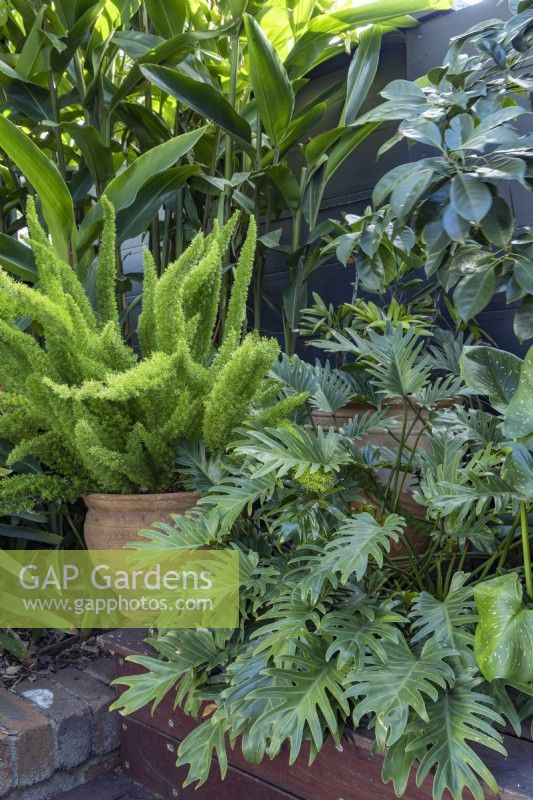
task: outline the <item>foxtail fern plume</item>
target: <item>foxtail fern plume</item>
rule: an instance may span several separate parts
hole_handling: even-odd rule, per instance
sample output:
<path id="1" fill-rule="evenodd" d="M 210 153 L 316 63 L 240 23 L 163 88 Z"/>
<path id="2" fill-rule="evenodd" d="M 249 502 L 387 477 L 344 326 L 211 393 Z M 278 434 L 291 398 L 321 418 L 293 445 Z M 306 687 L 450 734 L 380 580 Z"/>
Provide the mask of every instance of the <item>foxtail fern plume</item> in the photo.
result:
<path id="1" fill-rule="evenodd" d="M 94 307 L 72 268 L 58 258 L 39 222 L 31 197 L 28 203 L 28 227 L 39 278 L 35 288 L 13 280 L 0 268 L 0 385 L 0 438 L 14 445 L 8 460 L 11 466 L 27 458 L 37 459 L 46 471 L 33 479 L 31 475 L 13 475 L 0 480 L 0 513 L 13 512 L 42 500 L 72 499 L 86 491 L 120 492 L 167 491 L 179 484 L 175 466 L 177 447 L 190 438 L 202 437 L 209 452 L 225 447 L 234 429 L 260 410 L 267 376 L 279 350 L 276 343 L 253 334 L 244 335 L 247 294 L 252 272 L 257 230 L 252 218 L 236 269 L 219 353 L 213 345 L 221 292 L 223 265 L 238 216 L 206 235 L 199 233 L 181 256 L 158 277 L 150 252 L 145 254 L 143 306 L 138 325 L 139 355 L 122 336 L 117 295 L 117 250 L 114 209 L 108 199 L 102 197 L 104 224 L 96 272 L 96 296 Z"/>

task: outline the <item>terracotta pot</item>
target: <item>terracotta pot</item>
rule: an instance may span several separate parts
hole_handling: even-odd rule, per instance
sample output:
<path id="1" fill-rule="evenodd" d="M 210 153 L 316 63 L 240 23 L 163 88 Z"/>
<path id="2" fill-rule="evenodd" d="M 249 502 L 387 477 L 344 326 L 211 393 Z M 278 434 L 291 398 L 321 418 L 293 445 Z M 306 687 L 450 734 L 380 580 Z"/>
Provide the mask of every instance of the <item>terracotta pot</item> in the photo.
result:
<path id="1" fill-rule="evenodd" d="M 398 444 L 396 437 L 400 439 L 405 405 L 403 400 L 402 399 L 383 401 L 382 410 L 387 417 L 395 419 L 398 423 L 389 429 L 394 435 L 385 430 L 372 431 L 365 434 L 364 441 L 377 447 L 395 448 Z M 375 406 L 362 401 L 354 401 L 339 409 L 334 416 L 328 413 L 317 411 L 312 411 L 312 417 L 315 425 L 327 428 L 332 427 L 336 428 L 341 427 L 356 415 L 360 416 L 366 412 L 376 412 Z M 428 414 L 427 409 L 420 409 L 419 418 L 415 420 L 416 414 L 412 407 L 407 405 L 407 428 L 410 432 L 406 439 L 406 446 L 427 450 L 431 448 L 428 434 L 424 429 Z"/>
<path id="2" fill-rule="evenodd" d="M 196 505 L 200 495 L 193 492 L 178 492 L 162 494 L 146 494 L 128 495 L 91 493 L 83 498 L 88 510 L 84 528 L 85 540 L 89 550 L 122 549 L 128 542 L 139 540 L 138 531 L 152 527 L 153 523 L 160 521 L 171 522 L 170 514 L 183 513 Z"/>

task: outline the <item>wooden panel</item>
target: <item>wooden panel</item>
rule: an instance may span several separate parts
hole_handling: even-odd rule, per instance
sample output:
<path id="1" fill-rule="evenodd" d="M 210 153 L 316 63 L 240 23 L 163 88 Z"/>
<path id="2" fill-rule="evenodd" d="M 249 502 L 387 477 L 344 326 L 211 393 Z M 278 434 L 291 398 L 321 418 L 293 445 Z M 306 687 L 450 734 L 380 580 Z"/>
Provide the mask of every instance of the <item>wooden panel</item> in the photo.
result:
<path id="1" fill-rule="evenodd" d="M 295 765 L 289 768 L 287 748 L 275 760 L 264 760 L 260 765 L 252 765 L 245 761 L 238 746 L 227 754 L 233 768 L 277 787 L 293 796 L 314 800 L 375 800 L 376 793 L 381 800 L 394 800 L 395 795 L 391 784 L 383 784 L 381 780 L 382 755 L 371 753 L 372 743 L 371 733 L 358 731 L 345 739 L 338 750 L 330 739 L 311 767 L 307 766 L 307 755 L 305 751 Z M 484 748 L 475 748 L 497 778 L 500 789 L 499 796 L 508 800 L 533 800 L 533 744 L 507 735 L 504 738 L 509 757 L 505 758 Z M 170 692 L 152 716 L 150 709 L 145 707 L 124 720 L 127 727 L 131 721 L 140 724 L 144 736 L 155 734 L 169 738 L 176 744 L 198 725 L 198 721 L 173 708 L 174 694 Z M 431 780 L 427 780 L 421 788 L 417 787 L 412 776 L 404 797 L 408 800 L 431 800 Z M 128 650 L 121 638 L 123 655 L 116 655 L 116 676 L 143 672 L 142 668 L 123 659 Z M 136 743 L 138 752 L 144 752 L 144 740 Z M 485 796 L 488 800 L 494 795 L 486 788 Z M 218 787 L 222 786 L 218 778 L 212 777 Z M 239 795 L 234 795 L 231 800 L 238 800 Z"/>
<path id="2" fill-rule="evenodd" d="M 182 788 L 183 781 L 187 773 L 186 768 L 176 768 L 176 755 L 177 741 L 135 720 L 129 719 L 125 721 L 121 744 L 123 768 L 130 777 L 166 800 L 194 800 L 250 800 L 303 800 L 293 795 L 279 789 L 233 767 L 229 767 L 226 780 L 220 781 L 214 769 L 207 783 L 198 789 L 192 787 Z"/>
<path id="3" fill-rule="evenodd" d="M 86 784 L 62 793 L 51 799 L 54 800 L 156 800 L 153 796 L 140 787 L 134 785 L 124 775 L 116 773 L 111 773 Z"/>

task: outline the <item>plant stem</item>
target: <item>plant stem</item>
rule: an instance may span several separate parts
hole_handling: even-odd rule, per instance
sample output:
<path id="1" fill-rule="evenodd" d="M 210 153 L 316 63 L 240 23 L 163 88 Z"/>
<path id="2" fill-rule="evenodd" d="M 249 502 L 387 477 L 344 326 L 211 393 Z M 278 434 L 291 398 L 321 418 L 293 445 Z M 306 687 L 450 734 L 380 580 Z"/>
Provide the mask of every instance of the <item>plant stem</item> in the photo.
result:
<path id="1" fill-rule="evenodd" d="M 526 590 L 530 599 L 533 599 L 533 578 L 531 564 L 531 552 L 529 539 L 527 513 L 527 506 L 525 502 L 522 502 L 520 506 L 520 513 L 522 540 L 523 556 L 525 574 Z"/>
<path id="2" fill-rule="evenodd" d="M 57 162 L 59 170 L 64 180 L 66 179 L 66 165 L 62 139 L 61 135 L 60 120 L 56 85 L 51 70 L 47 74 L 50 99 L 51 100 L 52 114 L 53 120 L 56 124 L 54 127 L 54 134 L 56 142 L 57 156 Z"/>

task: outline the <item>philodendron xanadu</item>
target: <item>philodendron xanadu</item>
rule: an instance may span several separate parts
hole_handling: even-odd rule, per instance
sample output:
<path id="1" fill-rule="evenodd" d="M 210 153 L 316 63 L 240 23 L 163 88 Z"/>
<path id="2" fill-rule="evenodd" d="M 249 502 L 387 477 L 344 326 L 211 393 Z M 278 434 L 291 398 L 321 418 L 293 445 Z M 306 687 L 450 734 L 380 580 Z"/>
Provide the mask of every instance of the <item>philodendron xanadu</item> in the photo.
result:
<path id="1" fill-rule="evenodd" d="M 290 423 L 279 429 L 260 427 L 240 431 L 226 462 L 226 474 L 211 487 L 198 510 L 176 519 L 174 530 L 145 531 L 143 548 L 182 547 L 184 537 L 198 546 L 238 548 L 241 558 L 241 626 L 236 630 L 166 632 L 151 640 L 161 659 L 133 658 L 148 671 L 118 679 L 128 687 L 115 705 L 128 714 L 149 703 L 157 706 L 174 683 L 178 704 L 193 717 L 205 708 L 197 726 L 180 745 L 177 764 L 190 766 L 187 782 L 205 782 L 215 754 L 222 776 L 227 771 L 228 747 L 240 746 L 245 758 L 254 763 L 279 755 L 284 742 L 290 745 L 290 764 L 296 760 L 307 742 L 312 762 L 328 737 L 339 743 L 344 733 L 365 723 L 375 735 L 375 751 L 384 752 L 383 780 L 392 781 L 398 794 L 405 792 L 412 767 L 419 783 L 432 774 L 434 799 L 441 800 L 446 790 L 457 800 L 468 790 L 482 800 L 484 783 L 497 792 L 496 781 L 473 743 L 505 753 L 500 728 L 505 718 L 517 731 L 532 709 L 533 669 L 531 662 L 532 611 L 520 603 L 517 573 L 529 583 L 525 541 L 530 542 L 527 518 L 532 496 L 527 494 L 530 433 L 520 411 L 533 395 L 530 376 L 533 351 L 523 364 L 513 356 L 478 347 L 465 349 L 461 362 L 464 381 L 461 392 L 483 394 L 505 417 L 463 403 L 428 409 L 426 432 L 431 448 L 415 449 L 401 465 L 417 476 L 416 500 L 426 511 L 418 521 L 418 532 L 426 536 L 426 547 L 416 552 L 409 547 L 410 516 L 399 502 L 392 510 L 378 475 L 396 461 L 392 449 L 364 443 L 369 430 L 386 426 L 386 409 L 358 416 L 340 430 L 316 430 Z M 420 398 L 432 394 L 430 373 Z M 509 656 L 504 664 L 498 653 L 502 641 Z M 378 391 L 382 377 L 370 376 Z M 518 690 L 511 699 L 508 685 Z"/>

